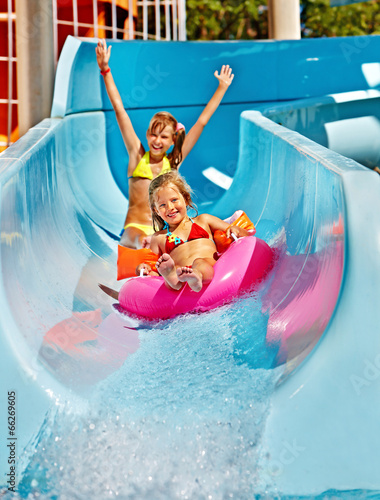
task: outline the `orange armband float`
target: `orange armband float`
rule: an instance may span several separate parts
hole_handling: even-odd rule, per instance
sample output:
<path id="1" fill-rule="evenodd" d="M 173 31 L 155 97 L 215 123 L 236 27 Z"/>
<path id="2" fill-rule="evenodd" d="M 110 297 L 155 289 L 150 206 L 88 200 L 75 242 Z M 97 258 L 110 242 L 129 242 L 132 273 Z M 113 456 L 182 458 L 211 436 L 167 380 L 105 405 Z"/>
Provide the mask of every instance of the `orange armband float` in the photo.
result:
<path id="1" fill-rule="evenodd" d="M 253 236 L 256 232 L 255 226 L 252 222 L 244 212 L 240 210 L 235 212 L 230 218 L 225 220 L 231 224 L 227 227 L 236 226 L 246 230 Z M 229 247 L 233 240 L 232 238 L 228 238 L 225 231 L 217 230 L 213 236 L 217 249 L 218 253 L 222 253 Z"/>
<path id="2" fill-rule="evenodd" d="M 145 263 L 151 266 L 152 270 L 157 272 L 155 265 L 159 257 L 158 255 L 149 249 L 146 248 L 142 249 L 133 249 L 118 245 L 117 275 L 117 280 L 121 280 L 130 277 L 136 276 L 136 269 L 138 265 Z"/>

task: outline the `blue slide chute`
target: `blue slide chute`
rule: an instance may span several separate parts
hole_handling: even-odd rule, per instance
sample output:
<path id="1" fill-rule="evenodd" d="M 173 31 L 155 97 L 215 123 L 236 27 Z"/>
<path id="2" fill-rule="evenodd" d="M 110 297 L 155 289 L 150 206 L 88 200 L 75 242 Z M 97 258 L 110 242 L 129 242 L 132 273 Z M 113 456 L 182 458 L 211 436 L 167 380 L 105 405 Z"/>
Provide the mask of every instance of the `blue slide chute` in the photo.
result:
<path id="1" fill-rule="evenodd" d="M 232 66 L 236 79 L 181 170 L 194 190 L 198 209 L 224 218 L 242 208 L 256 225 L 257 235 L 276 249 L 278 260 L 260 295 L 260 311 L 265 319 L 266 363 L 258 356 L 252 368 L 281 370 L 280 380 L 271 397 L 271 407 L 261 431 L 260 449 L 254 468 L 259 477 L 254 494 L 268 490 L 283 495 L 317 495 L 329 490 L 380 490 L 379 470 L 380 360 L 380 310 L 377 306 L 380 278 L 380 178 L 369 169 L 379 165 L 379 132 L 380 37 L 368 37 L 272 42 L 171 43 L 113 42 L 111 67 L 117 86 L 139 137 L 144 138 L 149 119 L 159 109 L 171 111 L 189 130 L 218 84 L 212 73 L 226 63 Z M 6 390 L 17 396 L 17 476 L 20 483 L 52 409 L 69 400 L 84 406 L 98 384 L 115 375 L 128 358 L 139 352 L 141 340 L 136 322 L 125 320 L 113 310 L 112 301 L 97 288 L 98 281 L 116 289 L 117 240 L 128 206 L 127 161 L 128 157 L 96 63 L 94 40 L 67 39 L 58 66 L 52 114 L 0 155 L 0 362 L 3 393 L 0 403 L 0 422 L 7 422 L 8 408 Z M 0 486 L 6 487 L 9 471 L 8 454 L 0 453 Z M 1 446 L 9 436 L 3 423 Z M 248 341 L 254 329 L 243 332 Z"/>

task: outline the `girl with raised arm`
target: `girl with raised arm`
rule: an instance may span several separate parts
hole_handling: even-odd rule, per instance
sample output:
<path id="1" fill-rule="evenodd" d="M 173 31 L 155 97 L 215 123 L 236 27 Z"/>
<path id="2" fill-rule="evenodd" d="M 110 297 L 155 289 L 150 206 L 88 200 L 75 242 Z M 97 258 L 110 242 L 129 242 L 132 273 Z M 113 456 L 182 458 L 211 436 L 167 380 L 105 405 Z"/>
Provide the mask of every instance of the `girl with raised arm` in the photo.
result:
<path id="1" fill-rule="evenodd" d="M 232 70 L 228 65 L 223 65 L 220 74 L 216 70 L 214 74 L 219 83 L 218 87 L 196 122 L 187 134 L 183 125 L 176 120 L 170 113 L 163 111 L 155 114 L 150 121 L 146 135 L 148 149 L 145 149 L 140 139 L 136 134 L 132 124 L 113 79 L 109 64 L 111 52 L 111 45 L 107 48 L 105 40 L 100 40 L 96 48 L 97 61 L 104 80 L 107 92 L 116 115 L 117 120 L 129 157 L 128 169 L 129 189 L 129 206 L 119 244 L 131 248 L 141 248 L 149 246 L 151 236 L 154 232 L 152 224 L 152 218 L 148 200 L 148 188 L 151 180 L 173 169 L 177 170 L 193 148 L 211 117 L 218 107 L 223 97 L 234 77 Z M 172 151 L 167 155 L 167 151 L 173 146 Z"/>

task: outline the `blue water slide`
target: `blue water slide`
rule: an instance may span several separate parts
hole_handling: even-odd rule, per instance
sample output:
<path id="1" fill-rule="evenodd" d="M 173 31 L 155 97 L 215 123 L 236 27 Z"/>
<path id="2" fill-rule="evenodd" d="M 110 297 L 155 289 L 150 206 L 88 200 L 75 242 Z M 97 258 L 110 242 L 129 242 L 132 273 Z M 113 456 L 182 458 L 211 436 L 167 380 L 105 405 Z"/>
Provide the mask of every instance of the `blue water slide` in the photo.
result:
<path id="1" fill-rule="evenodd" d="M 149 120 L 156 110 L 170 110 L 189 130 L 217 86 L 213 73 L 224 64 L 232 65 L 236 77 L 224 100 L 180 170 L 194 189 L 198 208 L 225 218 L 237 209 L 243 209 L 257 226 L 257 235 L 275 248 L 278 259 L 261 293 L 261 309 L 267 319 L 265 345 L 274 353 L 268 365 L 257 356 L 253 368 L 281 370 L 280 380 L 271 397 L 271 408 L 262 433 L 260 456 L 255 466 L 261 478 L 255 493 L 314 496 L 329 490 L 380 490 L 379 470 L 380 312 L 376 303 L 379 290 L 380 177 L 369 169 L 379 164 L 379 129 L 380 37 L 368 37 L 272 42 L 112 42 L 111 70 L 139 137 L 144 138 Z M 17 418 L 14 429 L 5 424 L 1 426 L 0 486 L 8 487 L 12 472 L 10 463 L 11 443 L 17 448 L 17 480 L 20 484 L 48 414 L 68 399 L 84 406 L 97 384 L 118 371 L 128 357 L 139 350 L 138 324 L 115 313 L 111 300 L 98 289 L 98 281 L 117 289 L 116 274 L 117 240 L 128 205 L 127 166 L 128 157 L 93 54 L 97 41 L 67 38 L 58 66 L 51 118 L 42 121 L 0 156 L 0 290 L 1 422 L 8 422 L 10 400 L 15 392 Z"/>

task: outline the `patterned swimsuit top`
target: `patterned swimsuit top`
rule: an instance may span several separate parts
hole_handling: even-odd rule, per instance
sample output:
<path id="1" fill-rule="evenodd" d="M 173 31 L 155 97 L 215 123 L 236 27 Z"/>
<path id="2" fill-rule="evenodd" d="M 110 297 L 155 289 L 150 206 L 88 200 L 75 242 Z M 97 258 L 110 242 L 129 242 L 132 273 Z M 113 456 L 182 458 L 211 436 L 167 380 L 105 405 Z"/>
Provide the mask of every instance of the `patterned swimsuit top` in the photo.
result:
<path id="1" fill-rule="evenodd" d="M 190 233 L 187 240 L 185 241 L 169 231 L 169 226 L 165 221 L 164 229 L 168 230 L 167 231 L 167 237 L 165 245 L 165 252 L 171 254 L 172 250 L 180 245 L 192 240 L 204 238 L 209 239 L 209 234 L 202 227 L 197 224 L 190 218 L 192 225 Z"/>

